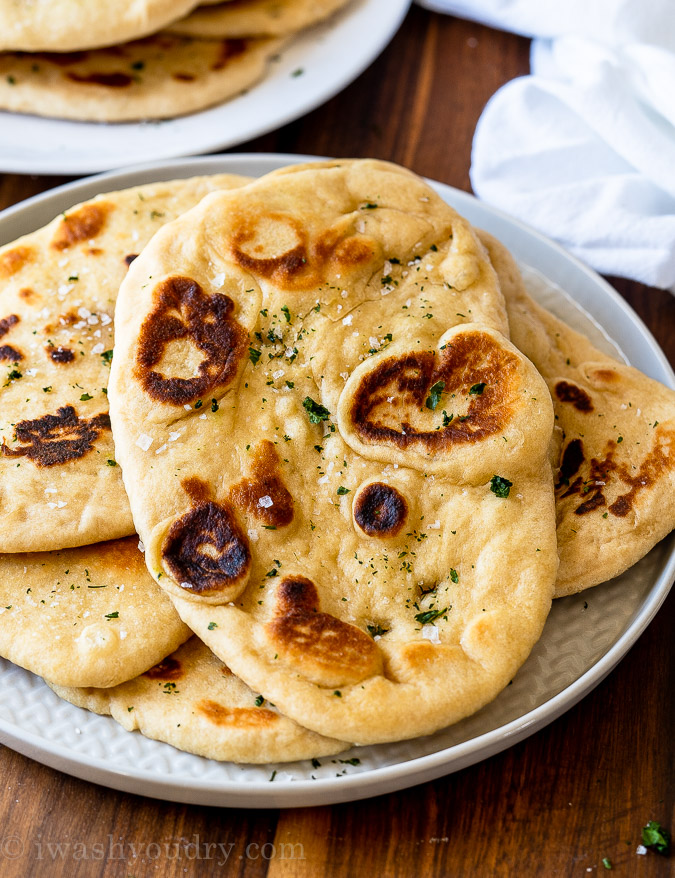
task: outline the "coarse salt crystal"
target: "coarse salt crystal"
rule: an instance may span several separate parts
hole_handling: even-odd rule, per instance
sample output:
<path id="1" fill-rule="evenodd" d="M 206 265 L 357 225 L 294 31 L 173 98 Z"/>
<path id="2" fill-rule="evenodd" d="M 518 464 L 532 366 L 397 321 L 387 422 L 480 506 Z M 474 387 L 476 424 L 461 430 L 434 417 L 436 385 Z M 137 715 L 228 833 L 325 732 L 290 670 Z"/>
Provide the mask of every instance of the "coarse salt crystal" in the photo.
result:
<path id="1" fill-rule="evenodd" d="M 146 552 L 145 551 L 145 546 L 143 542 L 139 539 L 138 546 L 139 551 L 142 553 Z"/>
<path id="2" fill-rule="evenodd" d="M 181 435 L 181 431 L 172 431 L 171 433 L 170 431 L 168 438 L 170 442 L 176 441 L 180 436 Z"/>
<path id="3" fill-rule="evenodd" d="M 191 405 L 189 404 L 184 404 L 184 409 L 187 411 L 191 411 L 192 409 Z"/>
<path id="4" fill-rule="evenodd" d="M 164 444 L 157 449 L 156 448 L 155 454 L 159 454 L 166 450 L 167 446 L 167 443 L 164 443 Z"/>
<path id="5" fill-rule="evenodd" d="M 437 519 L 433 524 L 428 524 L 428 529 L 440 529 L 441 523 L 440 525 L 440 520 Z"/>
<path id="6" fill-rule="evenodd" d="M 49 487 L 44 489 L 44 493 L 48 494 L 52 494 L 57 493 L 57 489 L 54 487 Z"/>
<path id="7" fill-rule="evenodd" d="M 282 377 L 285 373 L 283 369 L 275 370 L 272 374 L 273 380 L 277 380 Z"/>
<path id="8" fill-rule="evenodd" d="M 214 287 L 219 288 L 223 286 L 225 279 L 225 273 L 220 273 L 211 278 L 211 283 Z"/>
<path id="9" fill-rule="evenodd" d="M 96 325 L 99 323 L 99 319 L 97 315 L 93 314 L 87 318 L 87 323 L 90 325 Z"/>
<path id="10" fill-rule="evenodd" d="M 119 632 L 119 636 L 121 640 L 125 639 L 127 636 L 127 632 L 126 630 L 122 630 Z"/>
<path id="11" fill-rule="evenodd" d="M 91 353 L 94 354 L 99 354 L 103 353 L 104 349 L 104 344 L 102 343 L 98 343 L 92 348 Z"/>
<path id="12" fill-rule="evenodd" d="M 349 314 L 342 319 L 342 324 L 345 326 L 351 326 L 353 321 L 353 314 Z"/>
<path id="13" fill-rule="evenodd" d="M 46 505 L 48 505 L 48 508 L 52 509 L 56 508 L 56 503 L 54 502 L 50 502 Z"/>
<path id="14" fill-rule="evenodd" d="M 348 296 L 348 291 L 346 290 L 342 290 L 341 295 L 342 298 L 347 298 Z"/>
<path id="15" fill-rule="evenodd" d="M 369 343 L 371 347 L 379 347 L 380 345 L 379 339 L 375 337 L 369 337 Z"/>
<path id="16" fill-rule="evenodd" d="M 258 499 L 258 506 L 265 508 L 270 508 L 273 504 L 273 500 L 268 494 Z"/>
<path id="17" fill-rule="evenodd" d="M 84 319 L 88 319 L 91 315 L 91 311 L 84 307 L 80 307 L 77 312 L 78 316 Z"/>
<path id="18" fill-rule="evenodd" d="M 32 369 L 27 369 L 25 373 L 26 375 L 32 377 L 36 375 L 38 370 L 35 368 L 30 368 Z"/>
<path id="19" fill-rule="evenodd" d="M 67 502 L 65 501 L 57 501 L 56 505 L 58 509 L 65 507 L 67 504 Z"/>
<path id="20" fill-rule="evenodd" d="M 438 629 L 434 624 L 429 623 L 422 626 L 422 634 L 423 638 L 429 641 L 434 644 L 440 643 L 440 637 Z"/>
<path id="21" fill-rule="evenodd" d="M 636 854 L 639 855 L 646 855 L 647 851 L 647 849 L 644 845 L 640 844 L 639 844 L 636 849 Z"/>
<path id="22" fill-rule="evenodd" d="M 203 414 L 199 416 L 199 419 L 204 420 L 208 417 L 207 416 L 206 414 Z"/>
<path id="23" fill-rule="evenodd" d="M 254 529 L 248 529 L 247 532 L 249 539 L 253 542 L 257 542 L 259 538 L 259 536 L 258 532 Z"/>
<path id="24" fill-rule="evenodd" d="M 144 451 L 148 451 L 151 446 L 153 441 L 152 437 L 145 433 L 141 433 L 138 437 L 135 444 L 139 447 Z"/>
<path id="25" fill-rule="evenodd" d="M 386 398 L 386 400 L 388 403 L 392 403 L 394 401 L 395 397 L 394 396 L 390 396 Z"/>
<path id="26" fill-rule="evenodd" d="M 101 323 L 104 327 L 108 325 L 112 322 L 112 318 L 107 314 L 105 313 L 101 315 Z"/>
<path id="27" fill-rule="evenodd" d="M 180 582 L 180 587 L 190 590 L 193 587 L 191 582 L 183 581 L 184 582 Z"/>
<path id="28" fill-rule="evenodd" d="M 346 381 L 349 377 L 349 373 L 347 372 L 342 372 L 340 373 L 339 373 L 341 378 Z"/>

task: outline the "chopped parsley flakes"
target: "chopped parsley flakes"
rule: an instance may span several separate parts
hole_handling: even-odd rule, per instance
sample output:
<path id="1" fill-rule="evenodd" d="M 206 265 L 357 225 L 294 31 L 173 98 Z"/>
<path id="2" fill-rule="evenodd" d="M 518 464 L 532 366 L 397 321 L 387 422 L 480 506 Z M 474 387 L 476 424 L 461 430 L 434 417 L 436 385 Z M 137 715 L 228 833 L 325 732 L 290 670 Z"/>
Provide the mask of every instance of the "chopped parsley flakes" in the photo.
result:
<path id="1" fill-rule="evenodd" d="M 494 475 L 491 480 L 490 485 L 490 489 L 498 498 L 508 498 L 510 489 L 513 485 L 513 483 L 507 479 L 498 475 Z"/>
<path id="2" fill-rule="evenodd" d="M 657 822 L 651 820 L 642 828 L 642 841 L 645 846 L 653 849 L 662 855 L 667 856 L 669 852 L 671 837 L 668 831 L 666 830 Z"/>
<path id="3" fill-rule="evenodd" d="M 445 387 L 445 382 L 441 380 L 437 382 L 430 388 L 428 397 L 425 402 L 425 406 L 432 411 L 436 409 L 440 401 L 441 395 Z"/>
<path id="4" fill-rule="evenodd" d="M 327 420 L 330 416 L 330 411 L 308 396 L 303 401 L 303 406 L 307 413 L 311 423 L 317 424 L 322 421 Z"/>

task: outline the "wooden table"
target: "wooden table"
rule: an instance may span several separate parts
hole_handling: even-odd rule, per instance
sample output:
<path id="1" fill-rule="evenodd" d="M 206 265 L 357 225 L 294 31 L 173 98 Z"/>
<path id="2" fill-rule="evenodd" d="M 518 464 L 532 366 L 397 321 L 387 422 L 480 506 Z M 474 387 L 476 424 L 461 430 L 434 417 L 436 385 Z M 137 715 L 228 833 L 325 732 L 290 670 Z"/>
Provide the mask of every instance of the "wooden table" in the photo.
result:
<path id="1" fill-rule="evenodd" d="M 393 876 L 567 876 L 604 873 L 602 858 L 610 858 L 614 874 L 628 876 L 667 876 L 673 863 L 653 853 L 636 856 L 641 827 L 649 818 L 675 829 L 672 783 L 675 673 L 672 644 L 675 597 L 673 593 L 641 639 L 610 677 L 567 714 L 522 743 L 475 766 L 423 786 L 363 802 L 313 809 L 249 811 L 175 805 L 111 791 L 63 775 L 0 747 L 0 769 L 5 780 L 0 791 L 1 836 L 23 839 L 26 853 L 14 861 L 0 856 L 1 878 L 36 876 L 182 876 L 186 875 Z M 413 8 L 395 40 L 357 81 L 323 107 L 273 133 L 241 146 L 241 151 L 288 152 L 342 156 L 373 156 L 399 162 L 419 172 L 468 191 L 471 138 L 484 103 L 503 82 L 528 71 L 528 40 Z M 623 280 L 611 281 L 631 304 L 675 363 L 675 299 L 669 294 Z M 0 208 L 57 184 L 60 178 L 6 176 L 0 179 Z M 232 845 L 229 859 L 170 859 L 173 843 L 196 840 Z M 125 842 L 124 859 L 96 859 L 94 844 L 108 846 L 110 839 Z M 129 845 L 141 850 L 152 843 L 168 846 L 169 856 L 134 858 Z M 270 856 L 284 842 L 302 846 L 295 859 Z M 47 843 L 70 843 L 53 861 Z M 76 850 L 88 852 L 88 859 L 77 859 Z"/>

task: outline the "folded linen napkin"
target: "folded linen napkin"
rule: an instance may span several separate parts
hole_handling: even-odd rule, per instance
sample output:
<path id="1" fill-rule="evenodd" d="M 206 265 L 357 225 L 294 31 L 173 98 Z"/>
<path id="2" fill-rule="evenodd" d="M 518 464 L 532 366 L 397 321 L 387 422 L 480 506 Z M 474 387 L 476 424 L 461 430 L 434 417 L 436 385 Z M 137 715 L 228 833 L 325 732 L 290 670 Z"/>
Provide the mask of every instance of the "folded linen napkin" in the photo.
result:
<path id="1" fill-rule="evenodd" d="M 472 155 L 471 182 L 477 195 L 542 230 L 603 273 L 620 275 L 675 291 L 675 0 L 475 0 L 461 3 L 450 0 L 420 0 L 423 6 L 472 18 L 490 25 L 537 37 L 531 48 L 531 75 L 513 80 L 500 89 L 486 105 L 475 132 Z"/>

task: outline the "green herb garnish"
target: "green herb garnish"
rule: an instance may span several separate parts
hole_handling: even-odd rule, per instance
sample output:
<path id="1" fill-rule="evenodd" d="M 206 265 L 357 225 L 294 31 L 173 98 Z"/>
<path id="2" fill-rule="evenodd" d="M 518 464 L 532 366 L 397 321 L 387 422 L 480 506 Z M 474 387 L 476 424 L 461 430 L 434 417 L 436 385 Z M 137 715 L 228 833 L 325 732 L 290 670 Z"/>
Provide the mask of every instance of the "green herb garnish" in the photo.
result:
<path id="1" fill-rule="evenodd" d="M 303 401 L 303 406 L 307 413 L 311 423 L 317 424 L 322 421 L 327 420 L 330 416 L 330 411 L 308 396 Z"/>
<path id="2" fill-rule="evenodd" d="M 425 402 L 426 407 L 432 411 L 436 409 L 440 401 L 441 396 L 445 386 L 445 382 L 441 380 L 437 382 L 430 388 L 428 397 Z"/>
<path id="3" fill-rule="evenodd" d="M 449 607 L 443 608 L 445 609 L 430 610 L 416 614 L 414 618 L 418 622 L 424 625 L 432 622 L 447 613 Z"/>
<path id="4" fill-rule="evenodd" d="M 491 480 L 490 485 L 490 489 L 497 497 L 504 498 L 508 498 L 510 490 L 513 484 L 512 482 L 505 478 L 497 475 L 494 475 Z"/>
<path id="5" fill-rule="evenodd" d="M 473 385 L 470 389 L 468 394 L 477 395 L 481 395 L 486 387 L 486 382 L 481 382 Z"/>
<path id="6" fill-rule="evenodd" d="M 668 855 L 671 839 L 670 833 L 666 830 L 657 822 L 653 821 L 649 821 L 642 829 L 642 838 L 643 844 L 647 847 L 652 848 L 657 852 L 663 855 Z"/>

